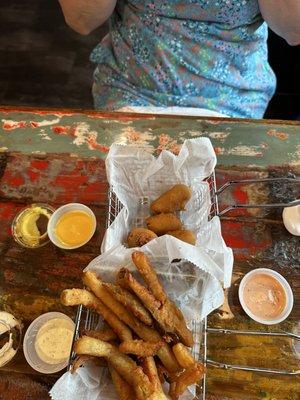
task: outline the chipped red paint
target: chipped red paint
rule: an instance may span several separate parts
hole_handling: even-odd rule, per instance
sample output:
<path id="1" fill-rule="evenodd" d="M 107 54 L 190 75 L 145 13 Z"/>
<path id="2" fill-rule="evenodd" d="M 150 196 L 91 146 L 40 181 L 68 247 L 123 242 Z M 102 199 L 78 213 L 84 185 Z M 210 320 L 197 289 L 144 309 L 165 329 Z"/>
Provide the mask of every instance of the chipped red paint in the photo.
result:
<path id="1" fill-rule="evenodd" d="M 5 130 L 12 130 L 20 128 L 25 128 L 27 124 L 26 121 L 4 121 L 2 127 Z"/>
<path id="2" fill-rule="evenodd" d="M 37 159 L 33 159 L 35 160 L 31 160 L 30 165 L 33 168 L 40 170 L 45 170 L 49 165 L 49 161 L 45 160 Z"/>
<path id="3" fill-rule="evenodd" d="M 287 140 L 289 137 L 289 135 L 287 133 L 278 131 L 275 129 L 270 129 L 269 131 L 268 129 L 267 135 L 273 137 L 275 137 L 283 141 Z"/>
<path id="4" fill-rule="evenodd" d="M 70 175 L 62 176 L 58 176 L 54 179 L 53 184 L 55 186 L 60 186 L 64 188 L 64 189 L 71 188 L 75 188 L 87 183 L 89 177 L 85 176 L 77 176 L 73 173 Z"/>
<path id="5" fill-rule="evenodd" d="M 56 125 L 51 128 L 53 132 L 54 133 L 60 135 L 69 135 L 71 127 L 70 126 L 66 126 Z"/>
<path id="6" fill-rule="evenodd" d="M 8 173 L 6 175 L 6 179 L 7 183 L 14 187 L 18 187 L 19 186 L 24 185 L 25 181 L 23 176 L 19 175 L 15 175 Z"/>
<path id="7" fill-rule="evenodd" d="M 40 176 L 40 173 L 29 169 L 28 171 L 28 175 L 31 182 L 35 182 Z"/>
<path id="8" fill-rule="evenodd" d="M 176 139 L 174 139 L 167 134 L 160 134 L 158 139 L 159 143 L 157 148 L 156 150 L 157 154 L 159 154 L 164 150 L 168 150 L 172 152 L 177 155 L 180 151 L 181 145 L 177 143 Z"/>
<path id="9" fill-rule="evenodd" d="M 20 210 L 20 209 L 24 207 L 21 205 L 17 205 L 11 202 L 7 202 L 3 203 L 0 202 L 0 219 L 1 223 L 0 236 L 0 244 L 4 238 L 10 237 L 12 236 L 11 225 L 13 220 L 15 216 Z M 0 250 L 1 252 L 1 248 L 0 246 Z"/>
<path id="10" fill-rule="evenodd" d="M 221 154 L 222 150 L 221 147 L 214 147 L 215 154 L 217 155 Z"/>
<path id="11" fill-rule="evenodd" d="M 235 199 L 238 204 L 248 204 L 248 197 L 247 193 L 243 190 L 243 186 L 240 186 L 238 185 L 233 188 L 232 192 Z"/>
<path id="12" fill-rule="evenodd" d="M 109 147 L 105 145 L 99 144 L 94 137 L 90 136 L 89 136 L 86 141 L 88 145 L 88 147 L 92 150 L 98 150 L 104 153 L 108 153 L 109 151 Z"/>
<path id="13" fill-rule="evenodd" d="M 245 222 L 236 220 L 222 220 L 222 233 L 225 241 L 227 245 L 233 249 L 235 257 L 235 260 L 242 259 L 247 259 L 269 248 L 272 243 L 272 239 L 269 232 L 260 232 L 257 227 L 257 223 L 248 223 L 246 226 Z"/>
<path id="14" fill-rule="evenodd" d="M 13 218 L 15 213 L 16 206 L 12 203 L 7 203 L 7 202 L 5 203 L 0 203 L 0 218 L 1 222 L 5 220 L 9 220 Z"/>

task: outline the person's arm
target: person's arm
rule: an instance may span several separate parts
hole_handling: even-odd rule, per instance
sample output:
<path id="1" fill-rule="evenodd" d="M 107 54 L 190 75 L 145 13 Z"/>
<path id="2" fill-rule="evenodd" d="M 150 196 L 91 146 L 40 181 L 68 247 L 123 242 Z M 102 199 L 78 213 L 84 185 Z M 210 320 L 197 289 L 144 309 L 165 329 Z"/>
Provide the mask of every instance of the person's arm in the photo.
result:
<path id="1" fill-rule="evenodd" d="M 264 19 L 272 30 L 280 36 L 284 38 L 290 45 L 300 45 L 300 0 L 258 0 L 261 12 Z"/>
<path id="2" fill-rule="evenodd" d="M 71 28 L 82 35 L 86 35 L 101 25 L 109 18 L 113 11 L 115 7 L 117 0 L 59 0 L 66 22 Z"/>

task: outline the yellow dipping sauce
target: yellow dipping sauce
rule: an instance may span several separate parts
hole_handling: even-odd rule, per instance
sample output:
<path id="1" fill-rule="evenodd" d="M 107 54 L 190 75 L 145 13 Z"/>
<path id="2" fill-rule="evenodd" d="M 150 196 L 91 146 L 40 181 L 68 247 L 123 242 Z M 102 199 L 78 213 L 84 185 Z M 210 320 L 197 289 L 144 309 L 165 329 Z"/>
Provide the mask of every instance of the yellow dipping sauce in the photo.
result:
<path id="1" fill-rule="evenodd" d="M 68 246 L 78 246 L 86 242 L 91 236 L 93 232 L 94 228 L 94 220 L 90 215 L 85 212 L 81 211 L 70 211 L 63 215 L 58 221 L 55 228 L 55 233 L 60 242 Z"/>
<path id="2" fill-rule="evenodd" d="M 46 363 L 51 364 L 58 364 L 65 361 L 70 355 L 74 331 L 74 325 L 70 321 L 58 318 L 54 318 L 43 325 L 39 330 L 36 336 L 35 345 L 35 349 L 40 359 Z"/>

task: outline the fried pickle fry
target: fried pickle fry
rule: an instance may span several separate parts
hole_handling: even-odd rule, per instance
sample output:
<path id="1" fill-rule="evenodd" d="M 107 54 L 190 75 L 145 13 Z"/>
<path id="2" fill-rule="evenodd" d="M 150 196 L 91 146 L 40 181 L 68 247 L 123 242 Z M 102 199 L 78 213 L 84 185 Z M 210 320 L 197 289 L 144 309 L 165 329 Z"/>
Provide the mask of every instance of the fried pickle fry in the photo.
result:
<path id="1" fill-rule="evenodd" d="M 120 400 L 135 400 L 135 394 L 133 389 L 121 376 L 112 365 L 109 361 L 108 366 L 112 379 L 115 388 L 118 396 Z"/>
<path id="2" fill-rule="evenodd" d="M 139 366 L 128 356 L 119 352 L 118 348 L 106 342 L 85 336 L 76 341 L 75 348 L 76 353 L 80 355 L 82 354 L 91 355 L 98 357 L 104 357 L 121 376 L 124 379 L 133 387 L 136 394 L 137 399 L 142 400 L 149 399 L 151 394 L 154 392 L 150 381 L 147 375 L 143 371 L 143 369 Z"/>
<path id="3" fill-rule="evenodd" d="M 154 357 L 146 357 L 142 359 L 142 366 L 143 370 L 148 377 L 151 383 L 154 390 L 154 392 L 149 398 L 149 400 L 167 400 L 167 398 L 163 391 L 156 366 L 155 362 L 153 358 Z"/>
<path id="4" fill-rule="evenodd" d="M 82 334 L 86 336 L 92 337 L 98 339 L 109 342 L 109 341 L 113 341 L 117 340 L 118 337 L 117 336 L 113 330 L 109 328 L 104 328 L 106 329 L 98 330 L 84 330 Z"/>
<path id="5" fill-rule="evenodd" d="M 132 336 L 131 330 L 104 304 L 96 297 L 90 292 L 84 289 L 67 289 L 62 292 L 61 297 L 61 303 L 67 306 L 82 305 L 89 308 L 93 309 L 99 313 L 107 323 L 114 331 L 117 335 L 122 341 L 131 340 Z"/>
<path id="6" fill-rule="evenodd" d="M 192 245 L 195 245 L 196 241 L 196 237 L 194 233 L 192 231 L 188 230 L 176 230 L 172 231 L 169 231 L 166 233 L 177 238 L 183 241 Z"/>
<path id="7" fill-rule="evenodd" d="M 117 280 L 119 284 L 123 287 L 131 290 L 138 297 L 151 313 L 160 308 L 162 303 L 156 299 L 152 293 L 135 279 L 129 270 L 125 268 L 121 268 L 117 274 Z"/>
<path id="8" fill-rule="evenodd" d="M 160 334 L 154 329 L 143 324 L 128 310 L 120 303 L 112 297 L 110 293 L 103 285 L 102 281 L 91 271 L 87 271 L 84 275 L 84 282 L 106 306 L 112 310 L 120 320 L 124 322 L 143 340 L 153 342 L 162 341 Z M 169 371 L 178 371 L 180 368 L 178 363 L 168 344 L 166 342 L 163 347 L 157 353 L 158 356 Z"/>
<path id="9" fill-rule="evenodd" d="M 164 366 L 163 366 L 159 361 L 156 365 L 158 376 L 161 383 L 162 384 L 168 381 L 168 376 L 169 376 L 168 372 Z"/>
<path id="10" fill-rule="evenodd" d="M 144 245 L 150 241 L 158 237 L 157 236 L 153 231 L 145 228 L 133 228 L 129 233 L 127 239 L 128 246 L 131 248 L 136 247 L 140 247 Z"/>
<path id="11" fill-rule="evenodd" d="M 170 213 L 165 213 L 167 214 L 159 214 L 146 218 L 146 222 L 148 229 L 154 232 L 159 236 L 164 234 L 169 231 L 180 230 L 182 229 L 182 223 L 178 217 L 174 214 Z"/>
<path id="12" fill-rule="evenodd" d="M 128 354 L 132 354 L 136 355 L 140 357 L 147 357 L 156 355 L 159 349 L 164 345 L 164 341 L 158 342 L 149 342 L 141 340 L 132 340 L 130 341 L 122 342 L 119 346 L 119 350 L 121 353 Z"/>
<path id="13" fill-rule="evenodd" d="M 189 350 L 188 350 L 186 346 L 185 347 L 182 343 L 178 343 L 172 347 L 173 351 L 173 352 L 180 366 L 184 368 L 188 368 L 195 364 L 197 362 L 196 361 Z"/>
<path id="14" fill-rule="evenodd" d="M 133 277 L 129 270 L 123 268 L 118 272 L 117 277 L 119 284 L 129 289 L 131 289 L 148 309 L 164 331 L 171 333 L 174 333 L 180 337 L 184 344 L 190 347 L 193 345 L 193 339 L 191 331 L 187 327 L 181 312 L 172 302 L 167 299 L 163 305 L 155 299 L 151 293 Z"/>
<path id="15" fill-rule="evenodd" d="M 161 284 L 155 271 L 151 265 L 149 259 L 144 253 L 139 251 L 132 252 L 132 260 L 134 264 L 146 283 L 150 290 L 153 294 L 155 298 L 163 304 L 167 300 L 167 296 L 163 287 Z"/>
<path id="16" fill-rule="evenodd" d="M 188 386 L 198 383 L 202 378 L 205 372 L 205 368 L 203 364 L 199 363 L 195 363 L 195 364 L 188 368 L 183 371 L 182 373 L 178 374 L 178 376 L 175 381 L 174 380 L 170 386 L 170 391 L 169 393 L 172 399 L 177 399 L 180 395 L 184 393 Z"/>
<path id="17" fill-rule="evenodd" d="M 138 284 L 128 270 L 127 274 L 133 288 L 133 281 L 137 291 L 135 293 L 149 310 L 153 316 L 164 330 L 170 333 L 174 333 L 178 335 L 184 344 L 190 347 L 193 345 L 193 339 L 192 332 L 187 327 L 183 315 L 173 302 L 169 300 L 162 286 L 154 269 L 151 265 L 146 255 L 141 252 L 133 252 L 132 257 L 133 262 L 145 281 L 156 299 L 160 300 L 162 304 L 159 308 L 153 306 L 153 302 L 151 303 L 146 300 L 151 297 L 148 292 L 147 298 L 144 296 L 146 288 L 143 292 L 139 289 L 138 291 Z"/>
<path id="18" fill-rule="evenodd" d="M 186 203 L 190 200 L 191 196 L 191 191 L 189 187 L 183 184 L 177 184 L 171 188 L 171 189 L 164 193 L 150 205 L 151 210 L 154 214 L 167 213 L 184 210 Z"/>
<path id="19" fill-rule="evenodd" d="M 125 306 L 139 319 L 146 325 L 152 325 L 152 319 L 151 315 L 147 309 L 142 305 L 136 296 L 135 296 L 127 290 L 117 285 L 115 285 L 108 283 L 103 284 L 117 300 Z"/>

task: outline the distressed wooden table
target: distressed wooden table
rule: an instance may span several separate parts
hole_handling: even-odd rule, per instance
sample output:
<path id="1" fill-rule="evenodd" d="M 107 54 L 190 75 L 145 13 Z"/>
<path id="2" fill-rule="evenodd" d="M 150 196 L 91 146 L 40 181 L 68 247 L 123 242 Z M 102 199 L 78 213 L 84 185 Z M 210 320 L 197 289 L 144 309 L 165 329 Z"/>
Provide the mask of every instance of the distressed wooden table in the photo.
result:
<path id="1" fill-rule="evenodd" d="M 64 288 L 80 286 L 81 271 L 99 252 L 101 240 L 105 229 L 105 221 L 107 186 L 104 164 L 104 159 L 111 143 L 135 144 L 157 154 L 165 148 L 177 154 L 184 139 L 201 136 L 210 137 L 218 157 L 217 180 L 219 185 L 230 179 L 286 176 L 300 173 L 300 123 L 264 121 L 231 120 L 123 114 L 107 114 L 94 112 L 17 110 L 2 108 L 0 112 L 0 195 L 0 309 L 9 311 L 22 320 L 25 329 L 34 318 L 44 312 L 56 310 L 72 314 L 72 310 L 64 308 L 59 301 L 59 294 Z M 235 256 L 233 283 L 228 293 L 228 305 L 210 316 L 209 326 L 239 329 L 265 330 L 266 328 L 249 320 L 241 309 L 237 297 L 238 282 L 245 273 L 257 267 L 269 267 L 278 271 L 288 279 L 294 292 L 295 302 L 292 313 L 286 321 L 273 329 L 290 331 L 300 329 L 300 280 L 299 239 L 290 235 L 282 225 L 281 210 L 263 210 L 253 209 L 246 212 L 228 214 L 222 218 L 223 233 L 227 244 L 233 248 Z M 31 251 L 16 244 L 11 235 L 11 223 L 16 213 L 24 206 L 34 202 L 42 202 L 57 206 L 69 202 L 83 202 L 94 210 L 98 220 L 97 231 L 91 242 L 79 250 L 64 251 L 50 245 Z M 209 357 L 221 361 L 237 364 L 284 369 L 299 369 L 299 347 L 297 354 L 292 340 L 241 336 L 226 336 L 209 334 Z M 225 371 L 209 367 L 208 376 L 208 399 L 239 399 L 300 400 L 300 377 L 286 377 L 239 371 Z M 21 349 L 14 361 L 2 368 L 0 375 L 0 400 L 41 400 L 49 398 L 47 392 L 58 376 L 39 375 L 27 365 Z M 236 187 L 220 199 L 221 207 L 233 202 L 261 203 L 288 200 L 299 196 L 295 188 L 279 184 L 272 186 L 253 185 Z"/>

